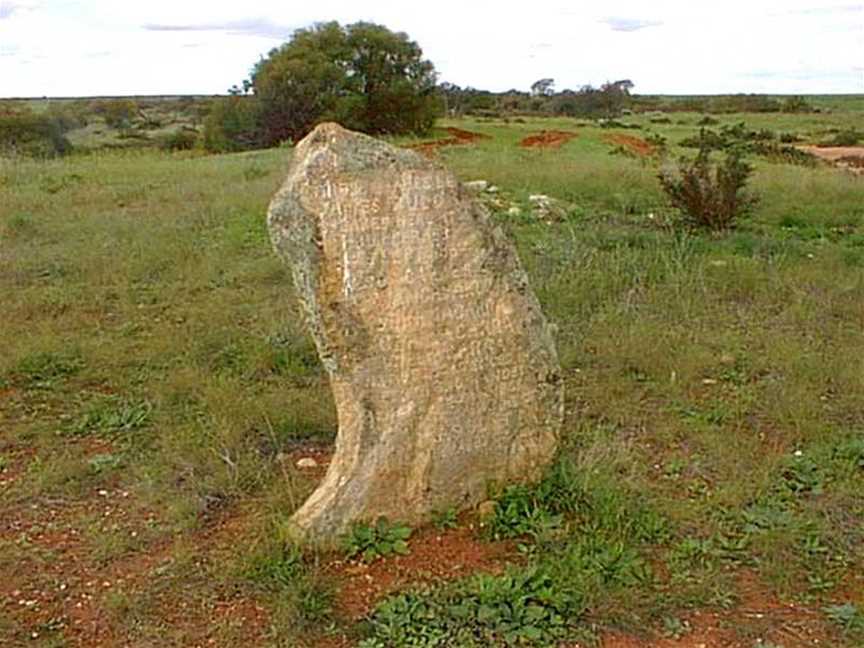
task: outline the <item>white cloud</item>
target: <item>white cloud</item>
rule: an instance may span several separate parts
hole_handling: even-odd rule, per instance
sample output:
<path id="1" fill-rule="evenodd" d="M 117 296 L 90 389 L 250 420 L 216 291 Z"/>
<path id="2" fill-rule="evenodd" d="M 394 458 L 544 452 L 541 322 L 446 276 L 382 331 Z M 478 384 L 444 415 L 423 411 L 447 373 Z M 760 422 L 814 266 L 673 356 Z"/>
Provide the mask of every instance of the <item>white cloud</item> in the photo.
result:
<path id="1" fill-rule="evenodd" d="M 184 24 L 159 24 L 149 23 L 142 25 L 143 29 L 150 31 L 183 31 L 190 32 L 201 31 L 222 32 L 229 35 L 247 35 L 284 40 L 290 38 L 291 34 L 297 29 L 298 25 L 290 26 L 276 23 L 266 18 L 253 18 L 248 19 L 228 21 L 220 23 Z"/>
<path id="2" fill-rule="evenodd" d="M 602 20 L 601 22 L 606 23 L 613 31 L 630 32 L 636 31 L 647 28 L 659 26 L 663 24 L 661 21 L 651 20 L 645 20 L 632 18 L 610 17 Z"/>
<path id="3" fill-rule="evenodd" d="M 419 5 L 401 0 L 318 0 L 314 3 L 285 0 L 247 0 L 242 3 L 164 0 L 130 3 L 113 0 L 0 0 L 0 92 L 15 96 L 174 93 L 220 93 L 247 76 L 252 65 L 297 28 L 329 19 L 345 23 L 368 19 L 409 34 L 435 64 L 442 80 L 494 90 L 527 89 L 538 78 L 553 77 L 559 89 L 632 77 L 638 92 L 700 93 L 721 92 L 864 92 L 861 70 L 864 28 L 862 5 L 835 0 L 730 0 L 723 4 L 677 0 L 653 0 L 648 14 L 645 3 L 637 0 L 606 0 L 603 4 L 547 0 L 519 4 L 488 0 L 445 0 Z"/>

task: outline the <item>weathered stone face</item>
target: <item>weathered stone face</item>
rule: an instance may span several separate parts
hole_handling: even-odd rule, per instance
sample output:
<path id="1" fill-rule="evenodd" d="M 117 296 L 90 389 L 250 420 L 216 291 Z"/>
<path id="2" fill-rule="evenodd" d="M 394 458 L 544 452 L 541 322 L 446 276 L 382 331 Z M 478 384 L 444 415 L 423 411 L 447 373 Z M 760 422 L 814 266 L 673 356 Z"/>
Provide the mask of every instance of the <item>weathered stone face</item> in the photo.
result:
<path id="1" fill-rule="evenodd" d="M 537 479 L 555 452 L 563 409 L 560 369 L 550 331 L 511 244 L 452 174 L 416 153 L 325 123 L 299 143 L 286 181 L 269 206 L 269 230 L 276 250 L 289 262 L 310 329 L 333 388 L 339 423 L 335 454 L 324 481 L 292 518 L 301 534 L 313 542 L 328 543 L 355 521 L 385 516 L 414 523 L 428 519 L 432 511 L 472 506 L 486 498 L 488 484 Z"/>

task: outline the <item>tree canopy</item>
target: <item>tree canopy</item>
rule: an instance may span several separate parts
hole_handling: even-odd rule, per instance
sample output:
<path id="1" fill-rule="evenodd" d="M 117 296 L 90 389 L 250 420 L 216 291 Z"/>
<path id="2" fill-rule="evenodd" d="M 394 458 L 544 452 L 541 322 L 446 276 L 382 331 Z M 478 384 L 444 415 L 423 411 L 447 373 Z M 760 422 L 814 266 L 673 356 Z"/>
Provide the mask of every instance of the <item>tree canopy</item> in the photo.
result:
<path id="1" fill-rule="evenodd" d="M 364 21 L 343 27 L 338 22 L 327 22 L 296 31 L 288 42 L 275 49 L 253 67 L 250 79 L 243 83 L 243 90 L 251 93 L 251 103 L 257 115 L 257 140 L 263 147 L 301 138 L 319 122 L 332 120 L 352 129 L 374 134 L 423 133 L 433 125 L 437 104 L 435 93 L 436 74 L 432 63 L 424 59 L 421 48 L 404 33 L 395 33 L 383 26 Z M 232 107 L 225 105 L 221 112 L 231 115 Z M 232 108 L 242 105 L 235 101 Z M 235 87 L 234 95 L 242 91 Z"/>

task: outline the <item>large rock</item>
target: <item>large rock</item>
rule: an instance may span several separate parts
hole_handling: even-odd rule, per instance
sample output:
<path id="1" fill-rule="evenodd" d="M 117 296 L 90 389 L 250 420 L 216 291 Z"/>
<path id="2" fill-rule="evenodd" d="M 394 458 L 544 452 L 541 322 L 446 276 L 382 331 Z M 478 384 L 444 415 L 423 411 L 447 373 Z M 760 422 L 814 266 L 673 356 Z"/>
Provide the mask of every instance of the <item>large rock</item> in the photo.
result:
<path id="1" fill-rule="evenodd" d="M 332 124 L 323 124 L 298 144 L 288 176 L 269 208 L 269 229 L 275 248 L 289 263 L 310 330 L 333 388 L 339 424 L 335 453 L 324 481 L 292 518 L 297 528 L 308 540 L 327 544 L 354 521 L 383 515 L 413 523 L 423 522 L 436 509 L 471 507 L 486 498 L 489 484 L 537 479 L 555 453 L 563 409 L 560 370 L 550 331 L 511 244 L 454 176 L 427 158 Z"/>

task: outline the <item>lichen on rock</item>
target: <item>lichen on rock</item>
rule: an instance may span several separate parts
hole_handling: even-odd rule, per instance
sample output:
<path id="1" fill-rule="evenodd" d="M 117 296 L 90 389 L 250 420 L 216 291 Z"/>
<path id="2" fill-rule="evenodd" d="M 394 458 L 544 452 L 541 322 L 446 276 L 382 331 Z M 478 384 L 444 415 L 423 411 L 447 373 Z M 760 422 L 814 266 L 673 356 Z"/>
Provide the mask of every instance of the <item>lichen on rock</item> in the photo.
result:
<path id="1" fill-rule="evenodd" d="M 415 524 L 427 520 L 434 510 L 472 507 L 486 498 L 489 484 L 538 479 L 555 452 L 563 413 L 562 379 L 551 333 L 510 241 L 491 222 L 486 211 L 449 171 L 422 156 L 332 124 L 323 124 L 299 143 L 286 180 L 270 204 L 268 223 L 275 249 L 287 261 L 310 329 L 333 389 L 339 424 L 334 456 L 323 482 L 292 518 L 297 531 L 311 541 L 328 544 L 354 521 L 385 516 Z"/>

